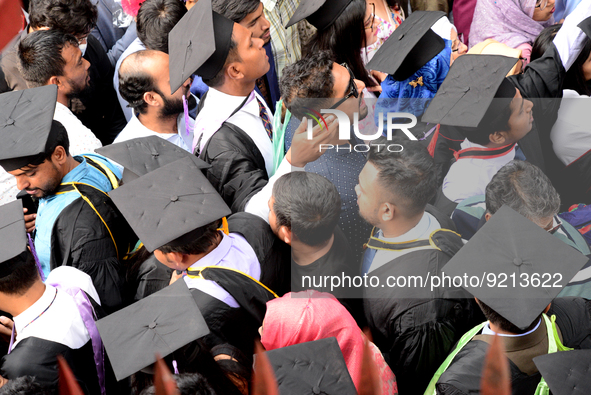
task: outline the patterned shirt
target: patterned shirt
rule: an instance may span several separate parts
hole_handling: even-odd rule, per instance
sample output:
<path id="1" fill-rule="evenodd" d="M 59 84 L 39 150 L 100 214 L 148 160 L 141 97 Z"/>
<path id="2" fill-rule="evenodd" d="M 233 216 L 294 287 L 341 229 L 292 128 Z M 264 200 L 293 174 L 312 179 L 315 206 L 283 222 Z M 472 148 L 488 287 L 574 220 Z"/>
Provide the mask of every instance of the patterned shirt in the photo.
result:
<path id="1" fill-rule="evenodd" d="M 301 44 L 297 24 L 286 29 L 285 26 L 299 5 L 300 0 L 262 0 L 265 16 L 271 24 L 270 29 L 272 50 L 274 55 L 275 64 L 278 80 L 282 75 L 282 71 L 284 67 L 298 61 L 301 57 Z"/>

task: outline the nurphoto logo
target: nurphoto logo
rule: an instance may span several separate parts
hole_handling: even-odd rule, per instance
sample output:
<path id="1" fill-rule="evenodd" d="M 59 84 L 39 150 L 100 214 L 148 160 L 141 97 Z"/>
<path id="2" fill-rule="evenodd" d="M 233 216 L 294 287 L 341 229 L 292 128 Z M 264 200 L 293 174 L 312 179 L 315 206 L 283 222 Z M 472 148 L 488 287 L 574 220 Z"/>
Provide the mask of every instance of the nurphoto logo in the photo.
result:
<path id="1" fill-rule="evenodd" d="M 372 141 L 377 139 L 381 136 L 384 129 L 383 113 L 378 113 L 378 127 L 374 134 L 365 134 L 360 132 L 359 125 L 359 112 L 354 112 L 353 128 L 351 128 L 350 117 L 344 112 L 336 109 L 322 109 L 320 112 L 307 108 L 308 123 L 307 126 L 307 138 L 312 139 L 314 126 L 313 121 L 323 129 L 329 127 L 324 117 L 325 114 L 333 114 L 338 121 L 339 131 L 339 140 L 344 141 L 351 141 L 351 129 L 360 141 Z M 400 112 L 387 112 L 386 137 L 388 141 L 392 139 L 393 130 L 400 130 L 411 140 L 418 140 L 409 130 L 417 124 L 416 116 L 410 113 Z M 345 145 L 320 144 L 319 151 L 334 149 L 338 151 L 343 150 L 361 152 L 368 152 L 371 146 L 378 147 L 378 151 L 383 147 L 390 152 L 402 152 L 403 146 L 399 144 L 351 144 Z M 400 121 L 410 120 L 410 122 L 400 123 Z"/>

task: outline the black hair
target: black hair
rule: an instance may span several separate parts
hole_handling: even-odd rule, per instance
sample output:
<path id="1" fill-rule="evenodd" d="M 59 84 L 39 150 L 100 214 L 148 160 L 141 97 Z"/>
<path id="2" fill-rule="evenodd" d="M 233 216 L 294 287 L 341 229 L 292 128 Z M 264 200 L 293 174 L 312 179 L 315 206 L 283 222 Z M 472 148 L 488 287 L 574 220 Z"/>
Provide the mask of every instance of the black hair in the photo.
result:
<path id="1" fill-rule="evenodd" d="M 297 239 L 308 246 L 317 246 L 327 242 L 333 234 L 341 213 L 341 199 L 337 189 L 328 179 L 315 173 L 303 172 L 293 172 L 284 175 L 278 179 L 273 187 L 273 193 L 274 201 L 273 210 L 276 216 L 278 226 L 285 226 L 290 229 Z"/>
<path id="2" fill-rule="evenodd" d="M 591 40 L 587 37 L 585 40 L 585 44 L 581 52 L 573 64 L 567 72 L 565 78 L 563 89 L 570 89 L 575 91 L 581 95 L 591 96 L 591 80 L 586 80 L 582 69 L 584 64 L 588 59 L 591 54 Z"/>
<path id="3" fill-rule="evenodd" d="M 18 46 L 19 70 L 30 88 L 42 86 L 46 85 L 50 78 L 54 76 L 62 76 L 66 61 L 62 55 L 62 51 L 67 44 L 78 48 L 78 41 L 75 36 L 56 30 L 40 30 L 27 35 L 21 40 Z"/>
<path id="4" fill-rule="evenodd" d="M 512 112 L 511 107 L 509 106 L 503 108 L 493 120 L 489 122 L 481 122 L 482 126 L 480 124 L 478 128 L 466 128 L 458 127 L 458 129 L 470 142 L 484 146 L 490 143 L 490 135 L 498 131 L 507 131 L 510 129 L 509 122 Z"/>
<path id="5" fill-rule="evenodd" d="M 173 376 L 176 382 L 180 395 L 218 395 L 210 385 L 205 377 L 199 373 L 184 373 L 186 374 L 175 375 Z M 155 387 L 152 385 L 141 392 L 141 395 L 152 395 L 156 394 Z"/>
<path id="6" fill-rule="evenodd" d="M 538 323 L 542 316 L 542 314 L 539 315 L 528 328 L 522 330 L 503 317 L 487 305 L 480 300 L 478 300 L 478 304 L 484 315 L 486 319 L 499 328 L 504 331 L 514 334 L 521 334 L 526 333 L 532 330 Z"/>
<path id="7" fill-rule="evenodd" d="M 150 50 L 143 50 L 132 54 L 124 60 L 125 63 L 134 61 L 135 65 L 119 67 L 119 91 L 122 98 L 128 102 L 128 106 L 141 114 L 146 112 L 148 105 L 143 98 L 145 92 L 156 91 L 156 84 L 152 76 L 147 72 L 146 68 L 134 66 L 140 64 L 143 59 L 150 56 Z"/>
<path id="8" fill-rule="evenodd" d="M 388 191 L 383 200 L 395 204 L 403 209 L 402 213 L 406 217 L 412 217 L 425 210 L 426 204 L 435 197 L 437 186 L 436 167 L 432 158 L 425 147 L 418 141 L 409 140 L 395 135 L 389 142 L 383 136 L 373 142 L 368 155 L 368 162 L 374 165 L 379 171 L 377 181 L 383 190 Z M 398 144 L 404 148 L 399 152 L 391 152 L 385 147 Z"/>
<path id="9" fill-rule="evenodd" d="M 533 61 L 543 56 L 547 49 L 551 46 L 554 39 L 557 33 L 562 26 L 562 24 L 554 24 L 556 25 L 549 26 L 543 29 L 534 41 L 530 57 L 530 61 Z"/>
<path id="10" fill-rule="evenodd" d="M 0 293 L 11 295 L 17 295 L 22 296 L 32 287 L 35 282 L 40 280 L 36 263 L 33 256 L 30 251 L 27 250 L 17 256 L 2 263 L 3 266 L 9 267 L 14 265 L 14 270 L 7 276 L 0 278 Z"/>
<path id="11" fill-rule="evenodd" d="M 329 50 L 334 61 L 338 63 L 346 63 L 354 74 L 355 78 L 362 81 L 368 86 L 376 86 L 376 84 L 369 76 L 368 72 L 365 67 L 361 55 L 361 50 L 366 47 L 364 22 L 366 10 L 366 0 L 353 0 L 343 11 L 339 17 L 329 26 L 323 30 L 318 30 L 310 39 L 302 51 L 309 54 L 324 50 Z"/>
<path id="12" fill-rule="evenodd" d="M 212 10 L 236 23 L 239 23 L 243 20 L 250 14 L 256 11 L 261 4 L 260 0 L 212 0 Z"/>
<path id="13" fill-rule="evenodd" d="M 228 54 L 225 62 L 223 66 L 217 74 L 213 78 L 209 79 L 203 78 L 203 82 L 210 87 L 216 88 L 222 85 L 225 81 L 225 74 L 229 64 L 236 61 L 240 61 L 241 59 L 238 53 L 237 44 L 232 35 L 230 43 Z"/>
<path id="14" fill-rule="evenodd" d="M 34 157 L 32 157 L 27 166 L 38 166 L 51 157 L 55 151 L 58 146 L 63 147 L 66 154 L 68 157 L 70 155 L 69 148 L 69 140 L 67 132 L 64 126 L 58 121 L 52 119 L 52 123 L 48 140 L 46 147 L 44 152 Z"/>
<path id="15" fill-rule="evenodd" d="M 199 237 L 187 244 L 178 246 L 178 245 L 170 243 L 158 248 L 158 250 L 165 254 L 173 252 L 190 255 L 194 255 L 201 254 L 207 251 L 211 246 L 215 244 L 219 236 L 219 232 L 218 230 L 221 224 L 221 220 L 216 220 L 206 225 L 205 228 L 204 233 Z"/>
<path id="16" fill-rule="evenodd" d="M 49 387 L 38 382 L 35 377 L 31 376 L 23 376 L 8 380 L 6 384 L 0 388 L 0 395 L 46 395 L 55 394 L 52 388 Z"/>
<path id="17" fill-rule="evenodd" d="M 98 14 L 96 6 L 93 5 L 90 0 L 31 0 L 29 6 L 29 21 L 31 27 L 35 30 L 44 27 L 57 30 L 74 35 L 84 35 L 89 34 L 92 28 L 96 25 Z"/>
<path id="18" fill-rule="evenodd" d="M 312 108 L 316 110 L 323 108 L 328 108 L 332 103 L 332 99 L 335 81 L 332 72 L 334 62 L 329 51 L 320 51 L 306 56 L 294 63 L 285 67 L 279 83 L 280 93 L 288 110 L 296 117 L 300 119 L 304 116 L 308 108 Z"/>
<path id="19" fill-rule="evenodd" d="M 178 22 L 187 12 L 186 8 L 182 2 L 178 0 L 146 0 L 140 4 L 136 20 L 137 36 L 147 49 L 157 50 L 168 54 L 168 35 L 173 28 Z"/>

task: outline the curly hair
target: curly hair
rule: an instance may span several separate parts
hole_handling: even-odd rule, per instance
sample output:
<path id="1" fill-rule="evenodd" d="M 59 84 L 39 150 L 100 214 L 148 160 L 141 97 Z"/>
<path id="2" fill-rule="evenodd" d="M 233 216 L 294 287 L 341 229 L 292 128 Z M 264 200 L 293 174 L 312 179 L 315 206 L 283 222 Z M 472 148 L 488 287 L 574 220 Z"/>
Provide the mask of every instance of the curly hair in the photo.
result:
<path id="1" fill-rule="evenodd" d="M 332 69 L 334 62 L 329 51 L 319 51 L 303 58 L 295 63 L 285 67 L 279 85 L 281 96 L 288 110 L 295 116 L 301 119 L 306 111 L 306 108 L 312 107 L 316 109 L 331 107 L 327 103 L 331 102 L 335 83 Z"/>
<path id="2" fill-rule="evenodd" d="M 96 24 L 98 16 L 97 8 L 92 4 L 90 0 L 31 0 L 29 7 L 30 26 L 36 30 L 43 27 L 60 31 L 78 36 L 87 35 Z"/>

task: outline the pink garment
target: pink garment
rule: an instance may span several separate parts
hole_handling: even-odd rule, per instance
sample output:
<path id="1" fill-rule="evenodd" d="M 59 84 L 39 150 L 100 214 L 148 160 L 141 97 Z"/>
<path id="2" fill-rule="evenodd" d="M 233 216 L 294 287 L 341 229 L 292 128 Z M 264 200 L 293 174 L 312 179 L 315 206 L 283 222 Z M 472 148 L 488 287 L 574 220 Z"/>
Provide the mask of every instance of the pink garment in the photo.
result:
<path id="1" fill-rule="evenodd" d="M 350 374 L 355 385 L 358 390 L 362 379 L 361 374 L 365 337 L 353 318 L 335 297 L 327 293 L 309 290 L 297 293 L 289 293 L 280 298 L 267 302 L 267 310 L 264 320 L 261 341 L 266 350 L 271 350 L 306 342 L 335 337 L 341 349 Z M 374 360 L 378 366 L 384 394 L 398 394 L 397 387 L 394 375 L 375 346 L 369 346 L 373 351 Z"/>
<path id="2" fill-rule="evenodd" d="M 475 9 L 470 32 L 469 42 L 471 47 L 489 38 L 505 44 L 510 47 L 515 48 L 524 43 L 532 44 L 541 31 L 546 27 L 554 24 L 554 18 L 552 17 L 546 22 L 541 23 L 532 19 L 535 8 L 536 0 L 478 0 Z"/>
<path id="3" fill-rule="evenodd" d="M 532 50 L 532 45 L 528 44 L 529 43 L 523 43 L 515 48 L 522 51 L 521 57 L 525 59 L 526 60 L 522 60 L 523 64 L 522 68 L 526 68 L 525 67 L 530 61 L 531 54 Z"/>
<path id="4" fill-rule="evenodd" d="M 478 0 L 454 0 L 453 5 L 453 14 L 454 24 L 457 29 L 458 35 L 462 35 L 460 37 L 464 44 L 469 45 L 469 41 L 470 29 L 472 22 L 477 1 Z"/>

